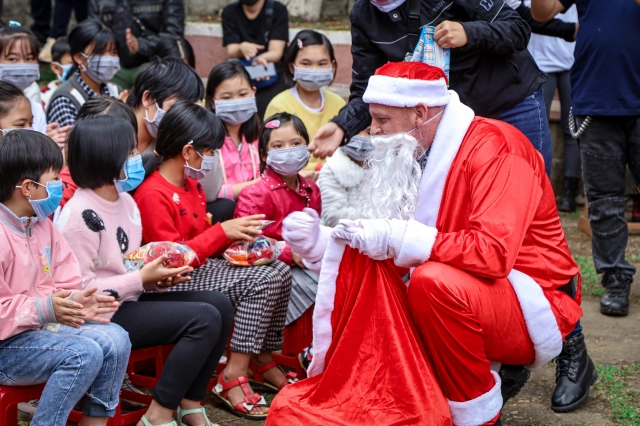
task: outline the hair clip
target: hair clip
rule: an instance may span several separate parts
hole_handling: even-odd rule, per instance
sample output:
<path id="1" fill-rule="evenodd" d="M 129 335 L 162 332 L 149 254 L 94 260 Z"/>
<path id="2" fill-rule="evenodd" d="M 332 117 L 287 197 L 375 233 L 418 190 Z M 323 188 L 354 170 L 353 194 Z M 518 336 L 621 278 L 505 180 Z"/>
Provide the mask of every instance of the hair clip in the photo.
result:
<path id="1" fill-rule="evenodd" d="M 279 127 L 281 123 L 279 120 L 274 120 L 270 121 L 265 124 L 265 128 L 274 129 Z"/>
<path id="2" fill-rule="evenodd" d="M 156 156 L 160 157 L 160 155 L 154 148 L 153 152 Z"/>
<path id="3" fill-rule="evenodd" d="M 17 21 L 11 20 L 10 20 L 8 24 L 11 27 L 21 27 L 21 23 Z"/>
<path id="4" fill-rule="evenodd" d="M 192 140 L 188 142 L 187 145 L 193 145 L 194 141 Z"/>
<path id="5" fill-rule="evenodd" d="M 297 45 L 299 49 L 303 49 L 304 46 L 302 41 L 301 39 L 297 39 Z"/>

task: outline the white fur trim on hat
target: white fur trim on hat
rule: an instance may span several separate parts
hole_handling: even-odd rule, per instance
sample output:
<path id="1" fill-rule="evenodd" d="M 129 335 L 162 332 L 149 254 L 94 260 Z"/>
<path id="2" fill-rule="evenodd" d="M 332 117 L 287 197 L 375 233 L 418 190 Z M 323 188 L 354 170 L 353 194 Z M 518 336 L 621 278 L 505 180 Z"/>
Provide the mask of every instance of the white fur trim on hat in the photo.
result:
<path id="1" fill-rule="evenodd" d="M 457 426 L 476 426 L 484 424 L 496 417 L 501 410 L 503 401 L 501 393 L 501 380 L 499 374 L 492 370 L 491 373 L 495 380 L 495 384 L 493 388 L 487 392 L 471 400 L 463 402 L 448 401 L 450 410 L 452 416 L 453 424 Z"/>
<path id="2" fill-rule="evenodd" d="M 420 104 L 424 104 L 429 107 L 442 106 L 447 105 L 451 98 L 444 77 L 437 80 L 422 80 L 416 79 L 398 78 L 380 75 L 375 75 L 370 77 L 367 88 L 363 96 L 363 101 L 367 103 L 373 103 L 396 107 L 412 107 Z"/>

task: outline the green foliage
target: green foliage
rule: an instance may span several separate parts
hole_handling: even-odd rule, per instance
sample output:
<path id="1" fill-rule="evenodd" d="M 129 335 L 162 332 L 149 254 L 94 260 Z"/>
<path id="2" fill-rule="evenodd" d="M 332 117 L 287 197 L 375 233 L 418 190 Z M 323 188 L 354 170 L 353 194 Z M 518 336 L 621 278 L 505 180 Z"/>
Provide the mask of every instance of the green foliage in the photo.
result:
<path id="1" fill-rule="evenodd" d="M 577 256 L 576 255 L 575 260 L 579 267 L 582 277 L 582 291 L 583 295 L 588 295 L 601 296 L 605 293 L 600 283 L 600 278 L 597 274 L 591 257 Z"/>
<path id="2" fill-rule="evenodd" d="M 640 426 L 640 408 L 638 405 L 636 393 L 625 383 L 625 377 L 632 375 L 640 374 L 640 365 L 635 364 L 626 367 L 612 366 L 596 366 L 599 375 L 599 379 L 596 385 L 596 389 L 602 390 L 611 405 L 612 419 L 617 425 L 634 426 Z"/>

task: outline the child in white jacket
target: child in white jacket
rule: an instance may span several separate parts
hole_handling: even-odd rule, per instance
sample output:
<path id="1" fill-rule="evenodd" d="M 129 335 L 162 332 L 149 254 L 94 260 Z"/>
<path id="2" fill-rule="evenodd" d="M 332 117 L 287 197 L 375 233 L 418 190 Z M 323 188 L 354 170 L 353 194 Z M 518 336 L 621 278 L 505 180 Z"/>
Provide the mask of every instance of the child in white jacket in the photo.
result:
<path id="1" fill-rule="evenodd" d="M 367 155 L 373 148 L 370 141 L 369 127 L 350 139 L 348 144 L 337 149 L 332 157 L 328 158 L 320 173 L 317 183 L 321 192 L 323 206 L 320 225 L 331 227 L 337 226 L 340 219 L 358 219 L 356 193 L 356 189 L 363 179 L 366 173 L 363 164 Z"/>

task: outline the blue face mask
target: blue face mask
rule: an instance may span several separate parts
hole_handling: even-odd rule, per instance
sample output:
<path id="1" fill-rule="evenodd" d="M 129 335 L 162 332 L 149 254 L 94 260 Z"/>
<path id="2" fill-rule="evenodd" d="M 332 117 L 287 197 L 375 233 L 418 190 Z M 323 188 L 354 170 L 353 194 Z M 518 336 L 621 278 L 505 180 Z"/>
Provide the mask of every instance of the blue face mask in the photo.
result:
<path id="1" fill-rule="evenodd" d="M 59 206 L 63 196 L 63 184 L 61 180 L 47 182 L 45 186 L 35 181 L 31 181 L 38 185 L 46 188 L 48 195 L 45 199 L 34 200 L 30 198 L 28 200 L 37 216 L 39 220 L 44 220 L 51 216 Z M 16 188 L 21 188 L 21 186 L 16 186 Z"/>
<path id="2" fill-rule="evenodd" d="M 73 64 L 63 65 L 62 64 L 58 62 L 53 62 L 57 65 L 61 68 L 62 68 L 62 75 L 57 75 L 58 79 L 63 82 L 66 82 L 69 76 L 69 74 L 72 68 L 73 68 Z"/>
<path id="3" fill-rule="evenodd" d="M 142 161 L 142 157 L 139 154 L 135 156 L 128 158 L 124 165 L 125 179 L 123 180 L 113 180 L 118 191 L 119 192 L 128 192 L 137 188 L 142 182 L 144 180 L 145 172 Z"/>

